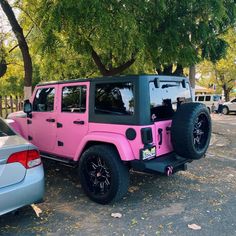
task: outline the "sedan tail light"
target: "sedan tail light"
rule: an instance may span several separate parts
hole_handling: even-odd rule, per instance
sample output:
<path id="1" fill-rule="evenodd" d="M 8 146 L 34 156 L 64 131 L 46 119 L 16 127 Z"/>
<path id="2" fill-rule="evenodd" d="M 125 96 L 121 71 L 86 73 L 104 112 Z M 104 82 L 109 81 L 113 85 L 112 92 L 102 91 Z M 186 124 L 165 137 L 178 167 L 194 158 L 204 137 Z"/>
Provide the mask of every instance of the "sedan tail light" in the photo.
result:
<path id="1" fill-rule="evenodd" d="M 20 163 L 27 169 L 29 169 L 37 166 L 41 164 L 41 160 L 39 152 L 36 150 L 26 150 L 28 151 L 24 151 L 18 152 L 13 154 L 8 158 L 7 163 L 16 163 L 16 162 Z"/>

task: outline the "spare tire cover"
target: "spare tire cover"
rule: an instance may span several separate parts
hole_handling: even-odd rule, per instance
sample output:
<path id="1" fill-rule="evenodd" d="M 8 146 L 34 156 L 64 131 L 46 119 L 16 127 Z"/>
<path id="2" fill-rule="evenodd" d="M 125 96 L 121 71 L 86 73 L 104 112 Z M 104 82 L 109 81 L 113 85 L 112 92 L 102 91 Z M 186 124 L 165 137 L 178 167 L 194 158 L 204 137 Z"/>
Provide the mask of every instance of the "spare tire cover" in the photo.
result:
<path id="1" fill-rule="evenodd" d="M 200 103 L 185 103 L 180 106 L 175 113 L 173 117 L 171 131 L 171 137 L 172 143 L 174 150 L 178 155 L 188 159 L 198 159 L 204 156 L 205 152 L 206 152 L 209 145 L 211 134 L 211 118 L 209 112 L 204 104 Z"/>

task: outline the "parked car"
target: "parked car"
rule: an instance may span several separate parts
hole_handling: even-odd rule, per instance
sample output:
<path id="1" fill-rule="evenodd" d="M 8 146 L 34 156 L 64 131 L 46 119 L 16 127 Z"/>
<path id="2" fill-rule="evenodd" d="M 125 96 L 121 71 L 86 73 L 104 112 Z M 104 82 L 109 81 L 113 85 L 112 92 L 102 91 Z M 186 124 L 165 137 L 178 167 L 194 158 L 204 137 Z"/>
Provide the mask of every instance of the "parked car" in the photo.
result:
<path id="1" fill-rule="evenodd" d="M 199 95 L 195 95 L 195 101 L 198 102 L 205 104 L 209 111 L 209 112 L 213 112 L 218 110 L 218 102 L 221 96 L 222 95 L 212 94 L 201 94 Z"/>
<path id="2" fill-rule="evenodd" d="M 44 173 L 42 164 L 39 152 L 36 147 L 28 142 L 24 139 L 18 135 L 0 118 L 0 216 L 8 212 L 12 211 L 29 204 L 35 203 L 43 199 L 44 192 Z"/>
<path id="3" fill-rule="evenodd" d="M 186 170 L 186 164 L 203 157 L 208 147 L 211 134 L 211 121 L 209 113 L 204 104 L 192 102 L 192 96 L 188 78 L 151 75 L 143 75 L 139 76 L 129 76 L 88 79 L 43 83 L 37 85 L 31 99 L 24 104 L 24 112 L 13 113 L 8 117 L 15 121 L 11 126 L 24 137 L 40 148 L 41 156 L 70 164 L 78 167 L 78 174 L 82 187 L 89 198 L 98 203 L 105 204 L 122 198 L 129 188 L 129 169 L 133 168 L 140 171 L 164 174 L 168 176 L 180 170 Z"/>
<path id="4" fill-rule="evenodd" d="M 231 112 L 236 112 L 236 98 L 232 99 L 231 101 L 223 103 L 223 106 L 222 113 L 225 115 L 229 114 Z"/>

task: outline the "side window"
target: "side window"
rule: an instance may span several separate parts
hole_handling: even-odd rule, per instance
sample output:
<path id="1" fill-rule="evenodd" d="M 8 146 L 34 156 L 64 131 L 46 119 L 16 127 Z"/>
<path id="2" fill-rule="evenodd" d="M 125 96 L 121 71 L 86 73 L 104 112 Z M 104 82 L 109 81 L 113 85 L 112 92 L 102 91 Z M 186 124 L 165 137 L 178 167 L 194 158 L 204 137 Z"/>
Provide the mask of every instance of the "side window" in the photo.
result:
<path id="1" fill-rule="evenodd" d="M 198 101 L 204 101 L 204 96 L 199 96 L 199 97 Z"/>
<path id="2" fill-rule="evenodd" d="M 235 103 L 236 103 L 236 99 L 234 99 L 230 102 Z"/>
<path id="3" fill-rule="evenodd" d="M 198 100 L 198 96 L 195 96 L 195 101 L 197 101 Z"/>
<path id="4" fill-rule="evenodd" d="M 214 95 L 213 97 L 213 101 L 218 101 L 220 98 L 220 96 L 218 95 Z"/>
<path id="5" fill-rule="evenodd" d="M 98 114 L 103 114 L 124 115 L 133 115 L 134 113 L 134 103 L 133 84 L 128 82 L 124 83 L 116 83 L 102 84 L 98 84 L 96 85 L 95 94 L 95 113 Z"/>
<path id="6" fill-rule="evenodd" d="M 63 87 L 62 92 L 62 98 L 61 111 L 63 112 L 67 112 L 84 113 L 86 110 L 86 86 L 66 86 L 68 87 Z"/>
<path id="7" fill-rule="evenodd" d="M 46 112 L 53 111 L 54 107 L 54 106 L 55 88 L 42 88 L 37 90 L 36 95 L 33 102 L 33 111 L 40 112 Z"/>
<path id="8" fill-rule="evenodd" d="M 211 96 L 206 96 L 205 101 L 210 101 L 211 100 Z"/>

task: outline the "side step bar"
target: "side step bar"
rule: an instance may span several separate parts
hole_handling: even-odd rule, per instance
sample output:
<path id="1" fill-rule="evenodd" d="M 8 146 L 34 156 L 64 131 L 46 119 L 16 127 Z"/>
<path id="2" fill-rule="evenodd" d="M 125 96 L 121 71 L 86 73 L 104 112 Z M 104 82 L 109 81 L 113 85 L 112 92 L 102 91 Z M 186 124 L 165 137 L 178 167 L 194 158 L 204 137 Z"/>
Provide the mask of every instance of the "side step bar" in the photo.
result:
<path id="1" fill-rule="evenodd" d="M 77 167 L 78 164 L 79 163 L 72 160 L 65 157 L 60 157 L 50 154 L 44 152 L 40 152 L 40 156 L 43 158 L 51 160 L 56 161 L 66 166 L 73 167 Z"/>

